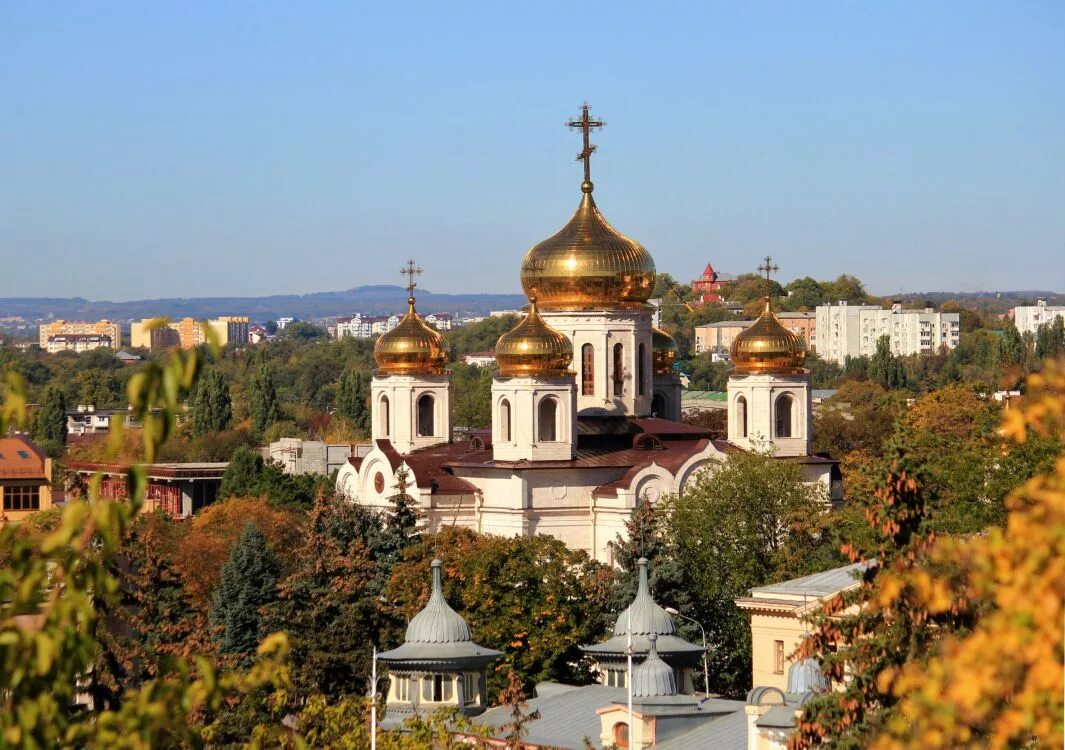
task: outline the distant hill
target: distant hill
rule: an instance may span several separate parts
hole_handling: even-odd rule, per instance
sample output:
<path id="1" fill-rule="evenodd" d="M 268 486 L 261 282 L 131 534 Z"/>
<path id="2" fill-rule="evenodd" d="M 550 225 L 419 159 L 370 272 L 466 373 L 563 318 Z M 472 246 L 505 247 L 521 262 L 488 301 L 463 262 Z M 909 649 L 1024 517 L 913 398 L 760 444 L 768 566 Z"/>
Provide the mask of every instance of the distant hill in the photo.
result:
<path id="1" fill-rule="evenodd" d="M 31 321 L 49 319 L 107 319 L 126 321 L 159 316 L 174 318 L 190 317 L 199 319 L 230 315 L 247 315 L 255 322 L 287 316 L 306 320 L 355 314 L 378 314 L 404 312 L 406 305 L 406 291 L 404 287 L 389 285 L 372 285 L 334 292 L 324 292 L 301 295 L 278 295 L 259 297 L 228 297 L 172 298 L 123 302 L 91 301 L 81 298 L 0 298 L 0 317 L 19 316 Z M 527 303 L 521 294 L 437 294 L 420 288 L 417 293 L 419 311 L 468 315 L 486 315 L 492 310 L 517 308 Z"/>

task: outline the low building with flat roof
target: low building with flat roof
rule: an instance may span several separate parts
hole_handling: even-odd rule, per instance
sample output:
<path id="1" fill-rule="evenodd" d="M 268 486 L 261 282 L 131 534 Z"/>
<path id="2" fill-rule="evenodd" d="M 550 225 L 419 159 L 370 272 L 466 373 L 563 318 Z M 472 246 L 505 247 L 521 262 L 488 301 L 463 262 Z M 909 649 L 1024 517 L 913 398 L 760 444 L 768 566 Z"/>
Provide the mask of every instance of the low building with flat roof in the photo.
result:
<path id="1" fill-rule="evenodd" d="M 187 518 L 216 500 L 222 477 L 229 464 L 225 462 L 174 462 L 170 463 L 157 463 L 145 466 L 148 482 L 145 499 L 145 509 L 150 510 L 161 510 L 176 518 Z M 97 474 L 103 475 L 100 485 L 100 497 L 113 499 L 125 499 L 129 498 L 126 477 L 131 465 L 86 461 L 67 461 L 65 466 L 87 480 Z"/>
<path id="2" fill-rule="evenodd" d="M 52 460 L 25 435 L 16 434 L 0 438 L 0 499 L 2 503 L 0 514 L 0 529 L 9 522 L 21 521 L 34 512 L 51 508 L 53 504 L 52 487 Z"/>

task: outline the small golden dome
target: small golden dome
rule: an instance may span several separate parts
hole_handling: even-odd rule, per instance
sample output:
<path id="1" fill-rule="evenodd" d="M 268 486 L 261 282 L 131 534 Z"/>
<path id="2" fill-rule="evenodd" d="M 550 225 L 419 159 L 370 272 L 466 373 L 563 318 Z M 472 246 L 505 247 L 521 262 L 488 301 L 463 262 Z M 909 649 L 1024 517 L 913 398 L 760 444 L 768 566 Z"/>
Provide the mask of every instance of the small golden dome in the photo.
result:
<path id="1" fill-rule="evenodd" d="M 730 348 L 730 357 L 735 366 L 736 372 L 745 374 L 764 373 L 792 373 L 801 372 L 807 352 L 801 337 L 785 328 L 779 321 L 771 309 L 770 301 L 767 296 L 765 310 L 753 324 L 735 337 Z"/>
<path id="2" fill-rule="evenodd" d="M 616 231 L 600 213 L 591 195 L 593 187 L 589 181 L 582 184 L 583 197 L 579 207 L 569 222 L 553 236 L 539 243 L 527 252 L 522 265 L 521 280 L 523 290 L 530 299 L 535 297 L 543 309 L 609 308 L 644 304 L 651 296 L 655 281 L 655 265 L 650 253 L 640 244 Z"/>
<path id="3" fill-rule="evenodd" d="M 521 322 L 498 339 L 495 350 L 495 356 L 501 376 L 509 377 L 516 376 L 560 376 L 568 374 L 573 355 L 572 343 L 567 337 L 547 324 L 539 314 L 536 299 L 532 298 L 528 312 Z"/>
<path id="4" fill-rule="evenodd" d="M 656 327 L 652 327 L 652 350 L 653 370 L 655 374 L 671 374 L 673 370 L 673 365 L 679 354 L 679 350 L 675 340 L 671 335 Z"/>
<path id="5" fill-rule="evenodd" d="M 440 374 L 444 372 L 448 357 L 443 337 L 421 320 L 415 309 L 413 296 L 408 299 L 409 308 L 407 313 L 397 326 L 379 337 L 374 348 L 374 357 L 380 373 L 404 375 L 419 374 Z"/>

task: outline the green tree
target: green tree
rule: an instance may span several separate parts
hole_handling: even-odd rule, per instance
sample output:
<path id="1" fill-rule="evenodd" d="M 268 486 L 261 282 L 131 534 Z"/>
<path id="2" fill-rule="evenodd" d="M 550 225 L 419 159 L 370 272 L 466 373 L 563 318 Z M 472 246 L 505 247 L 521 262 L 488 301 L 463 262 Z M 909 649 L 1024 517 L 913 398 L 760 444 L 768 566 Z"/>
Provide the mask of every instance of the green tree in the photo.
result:
<path id="1" fill-rule="evenodd" d="M 65 442 L 67 434 L 67 407 L 64 392 L 58 385 L 49 385 L 45 390 L 37 417 L 36 437 L 41 441 L 53 445 L 58 445 L 61 449 Z"/>
<path id="2" fill-rule="evenodd" d="M 206 368 L 198 380 L 190 398 L 190 405 L 192 412 L 192 428 L 194 434 L 199 435 L 221 432 L 227 429 L 232 419 L 232 405 L 228 387 L 220 371 L 216 367 Z"/>
<path id="3" fill-rule="evenodd" d="M 279 565 L 267 546 L 266 539 L 253 521 L 249 522 L 227 560 L 223 565 L 220 583 L 213 596 L 209 616 L 212 625 L 220 628 L 219 649 L 221 653 L 238 655 L 245 663 L 252 657 L 265 634 L 262 608 L 278 599 Z"/>
<path id="4" fill-rule="evenodd" d="M 750 638 L 745 615 L 734 605 L 734 598 L 747 595 L 749 588 L 787 577 L 794 571 L 794 557 L 809 554 L 815 545 L 809 530 L 824 511 L 826 500 L 820 487 L 808 485 L 800 465 L 755 452 L 731 454 L 722 466 L 699 473 L 670 504 L 670 538 L 675 539 L 677 560 L 681 560 L 693 599 L 699 602 L 699 616 L 713 645 L 711 670 L 712 688 L 727 694 L 740 694 L 750 685 Z"/>
<path id="5" fill-rule="evenodd" d="M 253 374 L 247 387 L 249 411 L 252 417 L 253 429 L 257 435 L 262 435 L 269 426 L 280 419 L 280 411 L 276 386 L 273 373 L 268 364 L 263 362 Z"/>
<path id="6" fill-rule="evenodd" d="M 1020 334 L 1014 325 L 1008 325 L 998 343 L 997 359 L 1003 364 L 1009 367 L 1023 367 L 1026 360 L 1026 348 Z"/>
<path id="7" fill-rule="evenodd" d="M 479 367 L 457 362 L 451 365 L 453 390 L 455 394 L 454 419 L 456 425 L 473 429 L 483 428 L 491 425 L 491 389 L 495 367 Z"/>
<path id="8" fill-rule="evenodd" d="M 285 338 L 301 341 L 320 341 L 328 339 L 328 332 L 326 329 L 304 321 L 296 321 L 287 325 L 283 330 L 281 335 Z"/>
<path id="9" fill-rule="evenodd" d="M 825 292 L 821 284 L 810 276 L 791 281 L 785 288 L 788 294 L 787 305 L 788 309 L 801 309 L 812 310 L 826 301 Z"/>
<path id="10" fill-rule="evenodd" d="M 342 375 L 337 385 L 336 398 L 336 410 L 338 415 L 351 421 L 355 428 L 361 432 L 368 432 L 370 424 L 370 412 L 368 404 L 368 396 L 362 374 L 349 367 Z"/>
<path id="11" fill-rule="evenodd" d="M 1057 358 L 1065 355 L 1065 317 L 1057 316 L 1050 322 L 1040 325 L 1036 332 L 1035 349 L 1036 357 L 1041 360 L 1047 360 Z"/>
<path id="12" fill-rule="evenodd" d="M 240 446 L 235 450 L 223 475 L 219 489 L 219 499 L 224 499 L 230 497 L 253 497 L 259 494 L 260 484 L 264 463 L 262 455 L 256 450 L 249 446 Z"/>
<path id="13" fill-rule="evenodd" d="M 892 353 L 890 336 L 885 334 L 877 340 L 876 352 L 869 361 L 869 377 L 885 388 L 890 389 L 901 388 L 905 386 L 905 371 L 899 359 Z"/>

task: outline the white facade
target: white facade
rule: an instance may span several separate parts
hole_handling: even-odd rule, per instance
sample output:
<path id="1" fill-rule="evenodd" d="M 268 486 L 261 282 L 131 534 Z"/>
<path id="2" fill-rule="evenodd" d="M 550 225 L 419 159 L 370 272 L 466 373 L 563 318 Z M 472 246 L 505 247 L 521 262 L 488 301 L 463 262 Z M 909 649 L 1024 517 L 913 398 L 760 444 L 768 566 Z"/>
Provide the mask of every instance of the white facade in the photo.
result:
<path id="1" fill-rule="evenodd" d="M 938 313 L 931 310 L 904 310 L 897 303 L 889 309 L 868 305 L 850 305 L 843 301 L 836 305 L 825 305 L 816 307 L 816 351 L 822 359 L 842 364 L 847 357 L 872 356 L 876 351 L 877 341 L 886 334 L 890 339 L 892 352 L 897 355 L 932 354 L 944 347 L 951 350 L 958 345 L 960 338 L 960 315 L 956 313 Z"/>
<path id="2" fill-rule="evenodd" d="M 374 440 L 389 440 L 398 453 L 405 454 L 417 449 L 450 442 L 452 431 L 452 390 L 449 373 L 438 375 L 375 375 L 371 384 L 372 421 L 372 436 Z"/>
<path id="3" fill-rule="evenodd" d="M 495 377 L 492 386 L 492 442 L 495 459 L 501 461 L 568 461 L 574 458 L 577 444 L 577 406 L 576 387 L 572 376 L 554 378 L 532 377 Z"/>
<path id="4" fill-rule="evenodd" d="M 776 373 L 753 374 L 734 374 L 729 378 L 727 394 L 729 407 L 728 422 L 728 442 L 749 450 L 772 447 L 775 456 L 804 456 L 809 454 L 812 431 L 812 416 L 809 373 L 784 374 Z"/>
<path id="5" fill-rule="evenodd" d="M 1045 299 L 1039 299 L 1036 305 L 1028 306 L 1020 306 L 1013 308 L 1012 313 L 1014 324 L 1020 334 L 1030 333 L 1034 336 L 1041 325 L 1053 323 L 1054 319 L 1065 317 L 1065 306 L 1050 306 Z"/>

